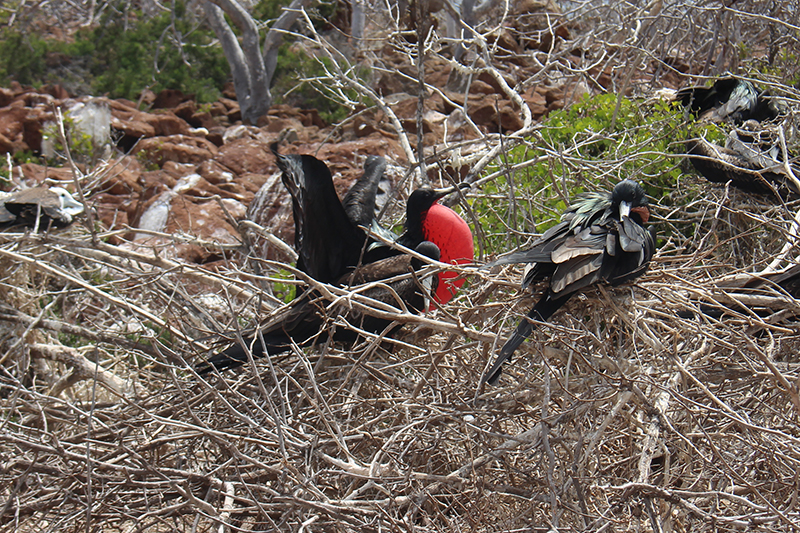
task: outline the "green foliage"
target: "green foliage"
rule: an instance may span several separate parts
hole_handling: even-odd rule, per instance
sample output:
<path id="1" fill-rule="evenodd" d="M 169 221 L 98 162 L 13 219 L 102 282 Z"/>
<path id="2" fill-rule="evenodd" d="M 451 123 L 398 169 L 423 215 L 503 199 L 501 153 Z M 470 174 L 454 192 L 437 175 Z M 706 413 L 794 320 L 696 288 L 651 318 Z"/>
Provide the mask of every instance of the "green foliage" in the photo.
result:
<path id="1" fill-rule="evenodd" d="M 265 21 L 273 21 L 279 17 L 282 11 L 282 9 L 290 4 L 290 0 L 260 0 L 254 7 L 252 11 L 252 15 L 255 19 Z"/>
<path id="2" fill-rule="evenodd" d="M 13 78 L 23 84 L 36 84 L 46 67 L 45 58 L 48 46 L 46 42 L 34 35 L 28 35 L 15 32 L 5 28 L 0 35 L 0 77 L 6 85 Z"/>
<path id="3" fill-rule="evenodd" d="M 195 94 L 198 103 L 211 102 L 219 99 L 221 88 L 230 78 L 230 68 L 213 32 L 205 26 L 194 25 L 183 4 L 178 2 L 174 19 L 170 12 L 148 19 L 140 12 L 132 12 L 126 22 L 109 10 L 97 27 L 79 32 L 70 43 L 46 39 L 32 33 L 20 33 L 10 28 L 0 32 L 0 83 L 7 84 L 13 79 L 25 85 L 40 86 L 47 83 L 65 83 L 65 73 L 48 66 L 48 57 L 67 65 L 69 71 L 78 71 L 79 90 L 135 100 L 143 89 L 149 88 L 156 92 L 165 89 L 178 89 L 188 94 Z M 343 120 L 350 111 L 349 106 L 343 105 L 340 98 L 332 97 L 327 84 L 300 80 L 326 77 L 326 68 L 331 66 L 327 58 L 318 59 L 308 55 L 300 48 L 287 43 L 281 47 L 272 88 L 276 103 L 283 103 L 306 109 L 316 108 L 324 122 L 333 123 Z M 257 20 L 274 21 L 289 2 L 285 0 L 261 0 L 252 13 Z M 311 15 L 320 27 L 337 15 L 337 3 L 322 4 Z M 359 100 L 354 90 L 341 91 L 352 101 Z"/>
<path id="4" fill-rule="evenodd" d="M 68 115 L 63 118 L 65 135 L 71 156 L 75 161 L 91 164 L 95 162 L 100 153 L 102 147 L 96 145 L 91 135 L 83 132 L 76 127 L 74 119 Z M 45 125 L 42 132 L 43 142 L 50 142 L 57 157 L 66 161 L 66 152 L 64 144 L 59 131 L 58 124 L 52 123 Z M 59 161 L 47 161 L 53 165 L 57 165 Z"/>
<path id="5" fill-rule="evenodd" d="M 296 293 L 296 285 L 289 283 L 284 283 L 277 281 L 273 283 L 273 295 L 285 303 L 288 303 L 295 299 Z M 274 278 L 286 280 L 293 280 L 294 276 L 288 270 L 282 269 L 272 275 Z"/>
<path id="6" fill-rule="evenodd" d="M 655 204 L 669 204 L 669 195 L 682 173 L 679 160 L 670 155 L 683 152 L 682 141 L 690 136 L 702 133 L 701 128 L 685 121 L 682 111 L 665 102 L 649 103 L 645 105 L 611 94 L 603 94 L 583 100 L 570 108 L 552 112 L 545 120 L 536 134 L 527 142 L 507 151 L 495 165 L 487 168 L 487 173 L 497 175 L 483 186 L 484 196 L 475 200 L 473 208 L 483 224 L 485 253 L 498 253 L 524 243 L 530 233 L 540 233 L 557 223 L 569 199 L 582 192 L 593 190 L 610 190 L 616 182 L 628 178 L 640 181 Z M 706 133 L 712 141 L 718 134 L 711 130 Z"/>
<path id="7" fill-rule="evenodd" d="M 155 92 L 165 88 L 180 89 L 187 93 L 194 93 L 199 102 L 215 101 L 219 96 L 219 89 L 229 77 L 230 70 L 221 49 L 209 46 L 215 37 L 210 30 L 192 27 L 179 4 L 174 20 L 174 27 L 169 26 L 173 19 L 171 13 L 165 13 L 157 17 L 139 22 L 126 31 L 120 21 L 100 25 L 85 36 L 86 40 L 95 44 L 90 70 L 97 76 L 94 85 L 97 91 L 110 93 L 127 98 L 134 98 L 144 87 L 151 86 Z M 177 45 L 178 40 L 182 41 L 182 47 Z"/>
<path id="8" fill-rule="evenodd" d="M 12 80 L 32 86 L 63 81 L 59 74 L 48 71 L 47 56 L 59 56 L 66 63 L 85 66 L 88 79 L 84 80 L 94 92 L 107 94 L 111 97 L 134 99 L 145 88 L 149 87 L 156 92 L 164 88 L 179 89 L 186 93 L 193 93 L 200 102 L 214 101 L 220 97 L 220 89 L 230 77 L 230 70 L 220 46 L 211 46 L 215 38 L 212 30 L 193 26 L 188 16 L 184 16 L 182 4 L 178 4 L 173 28 L 171 13 L 165 13 L 150 19 L 144 19 L 140 13 L 135 13 L 141 20 L 125 26 L 124 21 L 105 19 L 95 28 L 79 32 L 71 43 L 43 39 L 35 34 L 23 34 L 6 28 L 0 35 L 0 80 L 5 84 Z"/>
<path id="9" fill-rule="evenodd" d="M 42 158 L 36 155 L 30 150 L 19 152 L 14 154 L 14 162 L 19 165 L 27 163 L 31 163 L 40 165 L 43 163 Z"/>

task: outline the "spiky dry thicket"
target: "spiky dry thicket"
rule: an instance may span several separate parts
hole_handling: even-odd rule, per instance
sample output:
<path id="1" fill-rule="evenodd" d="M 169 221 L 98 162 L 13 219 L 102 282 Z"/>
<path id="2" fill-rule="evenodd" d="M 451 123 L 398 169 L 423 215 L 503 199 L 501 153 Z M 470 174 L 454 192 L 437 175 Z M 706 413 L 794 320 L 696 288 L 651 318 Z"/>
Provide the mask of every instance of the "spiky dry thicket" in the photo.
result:
<path id="1" fill-rule="evenodd" d="M 662 245 L 649 273 L 627 287 L 589 290 L 534 333 L 496 387 L 476 391 L 480 375 L 531 302 L 516 295 L 520 271 L 464 269 L 470 283 L 451 304 L 423 318 L 397 313 L 406 328 L 395 340 L 369 335 L 355 347 L 329 346 L 297 351 L 202 380 L 191 367 L 212 351 L 215 339 L 254 317 L 263 318 L 276 303 L 255 288 L 272 281 L 224 263 L 217 272 L 169 261 L 163 250 L 111 246 L 80 227 L 44 236 L 2 234 L 0 244 L 2 350 L 0 373 L 0 531 L 274 531 L 445 531 L 572 530 L 785 531 L 800 528 L 797 503 L 800 442 L 797 301 L 772 287 L 755 294 L 737 291 L 734 276 L 793 263 L 798 202 L 779 204 L 685 176 L 653 211 Z M 584 160 L 578 144 L 549 151 L 547 157 L 569 166 L 572 176 L 599 174 L 618 179 L 624 171 L 620 160 Z M 606 64 L 634 65 L 653 48 L 620 46 Z M 717 320 L 700 312 L 700 304 L 729 305 L 739 300 L 762 312 L 732 311 Z M 555 49 L 545 72 L 569 74 L 569 66 Z M 330 294 L 364 306 L 364 299 L 329 287 Z M 771 18 L 743 17 L 747 23 L 782 25 Z M 720 23 L 741 20 L 735 10 L 722 11 Z M 499 137 L 487 136 L 485 146 L 504 152 Z M 631 5 L 602 4 L 625 15 Z M 263 273 L 288 265 L 263 264 Z M 705 11 L 689 11 L 692 16 L 716 16 Z M 623 15 L 621 25 L 637 20 Z"/>
<path id="2" fill-rule="evenodd" d="M 339 345 L 301 351 L 203 380 L 189 366 L 210 352 L 197 338 L 226 327 L 224 302 L 253 313 L 252 286 L 233 273 L 221 275 L 95 241 L 83 229 L 42 237 L 6 234 L 0 250 L 5 298 L 0 314 L 4 327 L 0 448 L 4 531 L 83 530 L 87 522 L 106 531 L 208 530 L 222 523 L 245 530 L 298 530 L 369 531 L 415 528 L 443 531 L 558 527 L 565 530 L 648 527 L 651 520 L 685 530 L 735 530 L 753 523 L 784 531 L 798 521 L 792 506 L 798 463 L 798 326 L 789 319 L 800 312 L 797 302 L 769 289 L 748 301 L 776 313 L 766 317 L 734 311 L 719 321 L 702 315 L 682 320 L 676 312 L 736 299 L 735 293 L 718 289 L 719 276 L 763 267 L 787 241 L 796 203 L 780 207 L 732 190 L 695 183 L 675 202 L 687 207 L 660 213 L 656 224 L 666 241 L 648 274 L 631 287 L 589 291 L 534 334 L 496 388 L 476 391 L 476 383 L 500 341 L 529 305 L 514 295 L 519 271 L 471 272 L 469 287 L 447 308 L 420 319 L 402 315 L 407 333 L 395 341 L 371 337 L 346 352 Z"/>

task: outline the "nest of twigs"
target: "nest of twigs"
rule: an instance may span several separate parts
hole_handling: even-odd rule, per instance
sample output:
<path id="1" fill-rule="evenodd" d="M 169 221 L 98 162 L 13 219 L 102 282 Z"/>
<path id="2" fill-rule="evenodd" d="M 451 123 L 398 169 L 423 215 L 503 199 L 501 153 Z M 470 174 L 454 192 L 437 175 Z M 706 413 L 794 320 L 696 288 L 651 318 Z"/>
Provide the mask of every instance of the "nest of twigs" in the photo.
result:
<path id="1" fill-rule="evenodd" d="M 516 294 L 520 270 L 464 270 L 470 281 L 454 302 L 419 319 L 397 314 L 406 324 L 399 336 L 366 335 L 353 346 L 324 344 L 202 379 L 192 368 L 213 352 L 221 334 L 268 315 L 277 303 L 255 287 L 271 285 L 269 274 L 280 264 L 260 263 L 260 275 L 231 266 L 214 271 L 170 261 L 162 250 L 112 246 L 80 227 L 45 235 L 3 234 L 0 255 L 3 276 L 0 463 L 1 531 L 268 531 L 375 531 L 624 530 L 733 531 L 750 527 L 785 531 L 798 527 L 799 432 L 797 301 L 774 287 L 746 293 L 736 290 L 735 275 L 788 264 L 795 204 L 780 205 L 720 187 L 696 183 L 688 191 L 676 190 L 672 208 L 656 208 L 662 245 L 649 273 L 632 285 L 588 291 L 535 331 L 497 386 L 478 390 L 477 383 L 500 343 L 529 308 L 530 297 Z M 712 319 L 700 306 L 731 306 L 723 316 Z M 745 308 L 731 303 L 758 298 Z"/>

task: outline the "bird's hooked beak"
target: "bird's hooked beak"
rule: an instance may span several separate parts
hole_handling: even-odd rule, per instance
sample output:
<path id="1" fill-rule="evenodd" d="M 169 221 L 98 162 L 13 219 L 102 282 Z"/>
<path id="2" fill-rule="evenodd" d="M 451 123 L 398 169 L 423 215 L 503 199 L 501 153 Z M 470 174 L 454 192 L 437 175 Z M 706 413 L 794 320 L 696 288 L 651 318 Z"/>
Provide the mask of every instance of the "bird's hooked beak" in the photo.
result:
<path id="1" fill-rule="evenodd" d="M 84 212 L 84 205 L 80 202 L 74 199 L 72 195 L 65 189 L 61 187 L 53 187 L 49 189 L 50 194 L 53 194 L 57 196 L 59 201 L 61 211 L 74 216 Z"/>
<path id="2" fill-rule="evenodd" d="M 435 202 L 448 195 L 461 189 L 467 189 L 472 188 L 470 184 L 466 182 L 462 182 L 457 185 L 445 188 L 438 189 L 434 189 L 434 202 Z"/>
<path id="3" fill-rule="evenodd" d="M 619 210 L 620 218 L 621 219 L 624 217 L 629 217 L 630 215 L 631 210 L 631 206 L 630 202 L 622 201 L 619 206 Z"/>

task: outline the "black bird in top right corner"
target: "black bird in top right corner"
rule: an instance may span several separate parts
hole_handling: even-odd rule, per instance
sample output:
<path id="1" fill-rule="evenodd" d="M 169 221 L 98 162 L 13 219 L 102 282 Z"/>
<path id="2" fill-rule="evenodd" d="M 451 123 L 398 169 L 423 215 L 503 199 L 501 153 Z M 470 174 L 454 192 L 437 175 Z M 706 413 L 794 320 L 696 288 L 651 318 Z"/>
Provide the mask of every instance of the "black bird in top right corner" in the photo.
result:
<path id="1" fill-rule="evenodd" d="M 615 286 L 634 279 L 646 271 L 655 250 L 654 234 L 644 228 L 650 215 L 646 193 L 639 183 L 627 179 L 618 183 L 611 193 L 589 193 L 581 196 L 566 210 L 561 222 L 547 231 L 528 249 L 515 252 L 499 259 L 488 266 L 528 262 L 531 266 L 525 273 L 522 285 L 523 290 L 536 281 L 550 280 L 548 288 L 503 346 L 490 370 L 481 378 L 481 386 L 485 383 L 493 384 L 498 380 L 503 366 L 534 329 L 536 321 L 542 322 L 547 320 L 576 293 L 596 283 L 605 283 Z"/>
<path id="2" fill-rule="evenodd" d="M 713 122 L 732 122 L 736 124 L 740 124 L 748 120 L 755 120 L 759 122 L 775 119 L 786 112 L 786 105 L 783 99 L 770 96 L 765 92 L 759 92 L 753 83 L 747 80 L 731 77 L 724 77 L 716 80 L 712 86 L 691 86 L 678 90 L 675 96 L 675 101 L 680 101 L 682 105 L 693 112 L 698 119 Z"/>
<path id="3" fill-rule="evenodd" d="M 687 87 L 676 92 L 674 99 L 693 112 L 699 121 L 733 124 L 724 147 L 714 144 L 703 137 L 691 138 L 685 142 L 689 159 L 697 172 L 712 183 L 728 183 L 737 188 L 754 194 L 773 194 L 785 199 L 796 197 L 800 192 L 799 168 L 793 163 L 793 154 L 784 154 L 775 130 L 785 127 L 780 118 L 789 114 L 788 103 L 782 98 L 768 95 L 766 91 L 760 92 L 750 81 L 732 77 L 719 78 L 710 87 Z"/>

